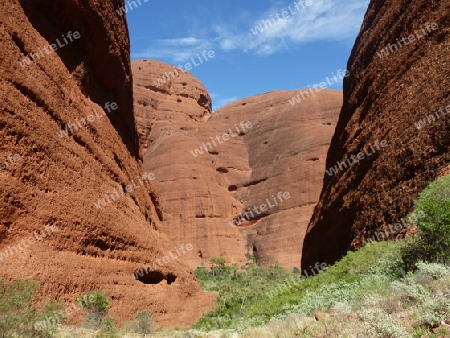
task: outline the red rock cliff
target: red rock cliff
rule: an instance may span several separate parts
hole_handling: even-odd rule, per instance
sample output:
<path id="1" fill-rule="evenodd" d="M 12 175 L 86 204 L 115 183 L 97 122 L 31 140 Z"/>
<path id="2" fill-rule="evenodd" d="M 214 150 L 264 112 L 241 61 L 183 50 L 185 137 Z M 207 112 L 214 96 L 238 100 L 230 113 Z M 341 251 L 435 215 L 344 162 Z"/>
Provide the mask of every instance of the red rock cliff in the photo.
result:
<path id="1" fill-rule="evenodd" d="M 120 321 L 128 319 L 140 309 L 150 309 L 161 326 L 189 326 L 213 306 L 213 298 L 201 291 L 191 271 L 182 261 L 183 251 L 178 255 L 174 246 L 160 230 L 158 197 L 150 183 L 136 183 L 143 175 L 133 111 L 132 82 L 129 59 L 129 40 L 125 19 L 114 12 L 124 1 L 65 0 L 13 1 L 1 2 L 0 33 L 0 94 L 0 127 L 0 242 L 0 277 L 7 279 L 35 279 L 41 284 L 36 305 L 40 305 L 51 298 L 70 303 L 80 294 L 93 290 L 106 290 L 113 299 L 111 313 Z M 146 263 L 154 266 L 154 271 L 136 281 L 132 274 Z M 45 230 L 45 226 L 54 226 L 55 231 L 37 241 L 27 242 L 30 237 Z M 94 204 L 106 194 L 111 194 L 97 208 Z M 172 252 L 176 257 L 158 263 Z M 56 53 L 48 47 L 55 43 Z M 129 188 L 134 180 L 137 187 Z"/>
<path id="2" fill-rule="evenodd" d="M 320 193 L 322 172 L 325 166 L 325 157 L 341 105 L 342 92 L 326 90 L 292 107 L 288 101 L 297 95 L 297 91 L 276 91 L 237 101 L 212 114 L 209 96 L 203 85 L 188 73 L 175 72 L 174 68 L 160 61 L 132 61 L 134 82 L 136 120 L 142 145 L 145 151 L 144 164 L 146 169 L 156 173 L 155 185 L 159 194 L 164 220 L 160 229 L 175 243 L 191 242 L 197 248 L 187 256 L 190 267 L 208 265 L 210 257 L 225 256 L 228 262 L 240 264 L 246 262 L 245 254 L 254 255 L 260 265 L 267 265 L 276 260 L 283 265 L 293 267 L 299 265 L 304 232 Z M 233 220 L 249 209 L 259 208 L 263 203 L 268 210 L 257 210 L 247 214 L 251 220 L 244 218 L 233 228 Z M 288 199 L 281 198 L 276 205 L 272 198 L 281 192 L 290 194 Z M 251 122 L 252 128 L 240 127 L 242 122 Z M 220 139 L 226 132 L 230 135 L 227 140 Z"/>
<path id="3" fill-rule="evenodd" d="M 420 0 L 387 2 L 379 0 L 373 0 L 370 4 L 360 32 L 348 62 L 348 68 L 351 74 L 344 82 L 344 103 L 327 157 L 327 169 L 366 149 L 369 154 L 375 142 L 385 140 L 388 146 L 376 151 L 348 168 L 342 166 L 335 175 L 324 174 L 324 183 L 319 202 L 311 219 L 303 247 L 302 266 L 308 266 L 317 262 L 334 262 L 350 250 L 359 249 L 366 239 L 401 221 L 411 209 L 418 193 L 431 181 L 435 179 L 448 163 L 450 115 L 443 114 L 450 111 L 450 65 L 449 58 L 450 26 L 450 0 L 434 1 Z M 415 124 L 425 118 L 426 125 L 419 127 Z M 388 230 L 389 237 L 402 235 Z"/>

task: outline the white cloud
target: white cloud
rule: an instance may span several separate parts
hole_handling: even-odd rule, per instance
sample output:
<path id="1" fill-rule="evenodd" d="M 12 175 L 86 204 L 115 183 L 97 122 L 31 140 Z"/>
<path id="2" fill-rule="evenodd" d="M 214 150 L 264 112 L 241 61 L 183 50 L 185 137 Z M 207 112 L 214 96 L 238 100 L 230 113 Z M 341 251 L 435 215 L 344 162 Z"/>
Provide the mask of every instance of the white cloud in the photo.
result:
<path id="1" fill-rule="evenodd" d="M 145 58 L 156 58 L 178 63 L 187 62 L 193 57 L 205 50 L 241 51 L 263 56 L 270 55 L 281 50 L 288 49 L 293 45 L 316 41 L 332 40 L 338 41 L 354 39 L 359 31 L 369 0 L 311 0 L 313 5 L 298 9 L 295 4 L 301 3 L 293 1 L 284 5 L 270 8 L 252 22 L 241 22 L 237 25 L 225 25 L 215 24 L 209 30 L 206 26 L 201 28 L 202 36 L 209 31 L 213 37 L 207 38 L 199 38 L 191 36 L 174 39 L 157 40 L 152 42 L 152 46 L 143 52 L 134 54 L 133 57 Z M 256 35 L 250 31 L 257 26 L 261 27 L 261 31 Z M 287 11 L 289 15 L 286 19 L 281 18 L 283 11 Z M 263 21 L 272 20 L 272 27 L 268 24 L 264 26 Z M 238 30 L 237 26 L 246 28 Z M 276 17 L 278 13 L 280 20 Z"/>
<path id="2" fill-rule="evenodd" d="M 144 51 L 139 53 L 135 53 L 131 56 L 134 58 L 167 59 L 179 63 L 189 62 L 191 58 L 195 57 L 205 50 L 208 51 L 213 49 L 213 43 L 205 39 L 199 39 L 195 37 L 183 37 L 185 38 L 172 39 L 156 40 L 152 41 L 152 46 Z"/>
<path id="3" fill-rule="evenodd" d="M 178 43 L 182 45 L 194 45 L 194 46 L 202 42 L 198 39 L 194 37 L 186 37 L 188 38 L 174 39 L 173 38 L 173 42 L 176 44 Z"/>
<path id="4" fill-rule="evenodd" d="M 270 55 L 279 50 L 286 49 L 291 45 L 323 40 L 338 40 L 354 39 L 359 31 L 369 0 L 364 0 L 312 0 L 312 5 L 304 8 L 297 9 L 293 2 L 289 7 L 272 7 L 250 25 L 248 31 L 234 34 L 231 29 L 224 26 L 214 28 L 220 39 L 220 47 L 225 50 L 240 50 L 244 52 L 251 52 L 261 55 Z M 282 16 L 284 10 L 290 14 L 283 20 Z M 256 26 L 260 27 L 259 31 L 254 30 Z M 256 36 L 251 29 L 257 32 Z"/>

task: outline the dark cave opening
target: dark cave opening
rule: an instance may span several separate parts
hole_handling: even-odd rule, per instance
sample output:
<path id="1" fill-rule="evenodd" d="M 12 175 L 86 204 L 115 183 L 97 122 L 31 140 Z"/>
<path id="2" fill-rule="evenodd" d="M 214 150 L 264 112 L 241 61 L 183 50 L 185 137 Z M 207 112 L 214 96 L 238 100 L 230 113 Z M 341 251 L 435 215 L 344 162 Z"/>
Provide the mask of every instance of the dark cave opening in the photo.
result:
<path id="1" fill-rule="evenodd" d="M 134 273 L 135 278 L 142 283 L 147 285 L 152 284 L 158 284 L 165 280 L 166 280 L 169 285 L 175 282 L 177 277 L 174 274 L 170 273 L 166 275 L 158 271 L 153 271 L 145 272 L 144 268 L 142 268 Z"/>

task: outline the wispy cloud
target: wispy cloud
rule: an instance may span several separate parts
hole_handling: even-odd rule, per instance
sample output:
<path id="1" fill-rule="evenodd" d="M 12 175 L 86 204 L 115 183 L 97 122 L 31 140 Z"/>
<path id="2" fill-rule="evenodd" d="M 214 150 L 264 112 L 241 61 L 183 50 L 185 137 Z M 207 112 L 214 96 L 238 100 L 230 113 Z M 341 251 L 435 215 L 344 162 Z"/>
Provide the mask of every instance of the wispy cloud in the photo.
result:
<path id="1" fill-rule="evenodd" d="M 293 14 L 287 7 L 272 7 L 250 24 L 247 31 L 236 34 L 232 33 L 232 29 L 223 25 L 214 27 L 215 32 L 219 38 L 221 50 L 239 50 L 245 52 L 251 52 L 261 55 L 270 55 L 280 50 L 287 49 L 292 45 L 316 41 L 331 40 L 338 41 L 355 38 L 360 26 L 369 1 L 363 0 L 312 0 L 312 5 L 297 11 L 293 2 L 290 7 L 297 13 Z M 263 24 L 263 20 L 268 21 L 277 15 L 281 16 L 282 11 L 287 11 L 290 15 L 282 20 L 274 19 L 272 26 Z M 258 26 L 265 28 L 256 36 L 251 30 Z"/>
<path id="2" fill-rule="evenodd" d="M 141 52 L 132 54 L 133 58 L 166 59 L 176 62 L 187 62 L 189 59 L 194 57 L 198 54 L 205 50 L 213 50 L 214 45 L 213 42 L 206 39 L 201 39 L 191 36 L 182 38 L 172 39 L 154 40 L 151 47 Z"/>
<path id="3" fill-rule="evenodd" d="M 194 35 L 176 39 L 157 40 L 152 42 L 152 46 L 140 53 L 133 54 L 133 57 L 143 57 L 169 60 L 173 62 L 188 62 L 190 58 L 205 50 L 239 51 L 264 56 L 270 55 L 276 52 L 287 49 L 300 44 L 316 41 L 343 41 L 355 38 L 359 31 L 363 16 L 367 8 L 369 0 L 312 0 L 312 4 L 289 16 L 284 19 L 278 20 L 270 27 L 266 27 L 256 35 L 250 30 L 261 25 L 263 20 L 269 20 L 284 11 L 289 11 L 288 7 L 295 8 L 295 2 L 286 2 L 282 5 L 273 7 L 249 21 L 245 20 L 237 24 L 215 24 L 209 27 L 202 27 L 200 36 L 204 36 L 207 31 L 209 38 L 198 38 Z"/>
<path id="4" fill-rule="evenodd" d="M 222 98 L 218 98 L 216 99 L 212 98 L 213 107 L 213 111 L 216 111 L 221 108 L 227 105 L 228 104 L 233 102 L 239 99 L 238 97 L 234 96 L 232 97 Z M 216 94 L 216 97 L 220 97 L 221 96 Z"/>

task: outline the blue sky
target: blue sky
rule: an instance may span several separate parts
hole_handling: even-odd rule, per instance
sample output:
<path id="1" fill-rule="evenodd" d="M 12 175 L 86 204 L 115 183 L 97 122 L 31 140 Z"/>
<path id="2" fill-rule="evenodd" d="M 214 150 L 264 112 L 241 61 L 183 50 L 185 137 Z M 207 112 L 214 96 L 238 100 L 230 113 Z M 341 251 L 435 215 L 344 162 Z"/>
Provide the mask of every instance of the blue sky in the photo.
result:
<path id="1" fill-rule="evenodd" d="M 204 84 L 212 97 L 214 110 L 234 100 L 274 90 L 306 88 L 322 81 L 340 69 L 345 70 L 348 58 L 355 39 L 359 31 L 369 0 L 255 0 L 251 1 L 233 0 L 211 0 L 207 1 L 193 0 L 173 0 L 166 2 L 151 0 L 138 0 L 134 0 L 137 6 L 127 12 L 127 17 L 131 40 L 131 60 L 146 59 L 156 59 L 176 66 L 185 64 L 193 58 L 198 66 L 193 65 L 190 72 Z M 204 51 L 214 51 L 214 58 L 203 57 L 201 65 L 197 57 Z M 329 87 L 333 89 L 342 89 L 342 83 Z"/>

